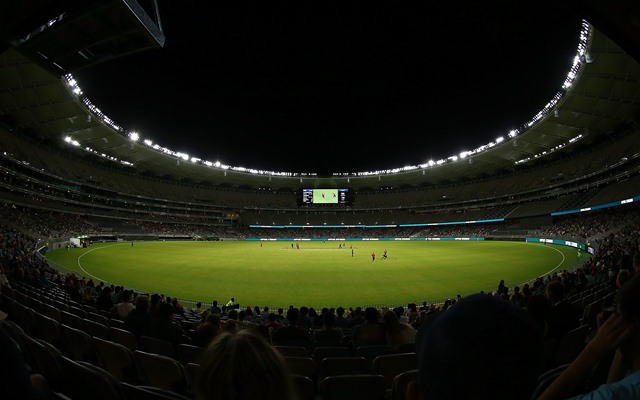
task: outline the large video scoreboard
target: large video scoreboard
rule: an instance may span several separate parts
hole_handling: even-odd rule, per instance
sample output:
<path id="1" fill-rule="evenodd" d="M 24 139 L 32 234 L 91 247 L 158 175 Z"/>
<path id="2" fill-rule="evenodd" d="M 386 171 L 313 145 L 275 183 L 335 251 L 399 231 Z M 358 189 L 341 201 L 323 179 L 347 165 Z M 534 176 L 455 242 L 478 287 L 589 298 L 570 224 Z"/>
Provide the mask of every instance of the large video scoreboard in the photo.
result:
<path id="1" fill-rule="evenodd" d="M 348 198 L 349 189 L 302 189 L 302 205 L 323 204 L 349 204 L 349 196 Z"/>

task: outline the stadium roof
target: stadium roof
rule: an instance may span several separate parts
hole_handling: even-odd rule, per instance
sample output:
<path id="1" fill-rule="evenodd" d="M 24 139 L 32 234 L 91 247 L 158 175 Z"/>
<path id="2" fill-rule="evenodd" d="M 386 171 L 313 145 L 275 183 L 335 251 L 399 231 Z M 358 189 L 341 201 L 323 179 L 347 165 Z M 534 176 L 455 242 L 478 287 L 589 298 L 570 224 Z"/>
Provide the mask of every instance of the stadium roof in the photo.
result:
<path id="1" fill-rule="evenodd" d="M 34 56 L 40 47 L 31 47 L 25 51 L 18 45 L 9 46 L 0 56 L 0 116 L 8 125 L 18 127 L 17 134 L 30 134 L 39 140 L 100 161 L 145 175 L 214 186 L 289 189 L 324 186 L 362 188 L 422 186 L 475 179 L 511 171 L 519 165 L 525 166 L 555 154 L 573 151 L 583 145 L 590 145 L 636 126 L 640 112 L 640 66 L 633 56 L 640 48 L 637 39 L 622 40 L 626 46 L 624 51 L 599 30 L 591 29 L 586 40 L 585 52 L 574 70 L 576 80 L 560 91 L 555 99 L 551 99 L 545 112 L 535 117 L 530 126 L 520 127 L 514 138 L 505 137 L 502 143 L 492 143 L 486 148 L 457 159 L 442 160 L 442 164 L 415 166 L 404 170 L 325 176 L 310 174 L 279 174 L 266 171 L 249 171 L 231 166 L 208 166 L 179 154 L 168 154 L 168 149 L 156 149 L 144 143 L 133 141 L 123 129 L 116 125 L 117 121 L 103 120 L 101 112 L 81 94 L 73 94 L 67 73 L 82 66 L 76 58 L 69 62 L 70 70 L 56 71 L 50 62 Z M 142 51 L 150 46 L 161 45 L 163 38 L 160 30 L 150 35 L 154 25 L 135 25 L 110 29 L 123 29 L 137 32 L 137 40 L 132 40 L 128 52 Z M 610 28 L 617 26 L 609 21 L 603 25 L 610 34 L 619 38 L 626 38 L 630 28 Z M 112 52 L 113 56 L 127 55 L 122 51 Z M 60 39 L 54 35 L 54 42 Z"/>

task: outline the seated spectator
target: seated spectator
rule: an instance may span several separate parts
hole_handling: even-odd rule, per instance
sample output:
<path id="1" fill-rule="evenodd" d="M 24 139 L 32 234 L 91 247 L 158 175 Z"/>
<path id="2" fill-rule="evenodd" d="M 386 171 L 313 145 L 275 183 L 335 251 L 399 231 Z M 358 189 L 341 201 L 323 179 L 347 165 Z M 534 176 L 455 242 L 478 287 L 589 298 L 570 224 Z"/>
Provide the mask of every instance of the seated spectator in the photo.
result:
<path id="1" fill-rule="evenodd" d="M 410 382 L 406 399 L 415 400 L 437 399 L 442 400 L 493 400 L 497 399 L 528 400 L 536 386 L 540 368 L 543 340 L 542 334 L 538 326 L 528 313 L 500 297 L 483 294 L 474 294 L 460 300 L 445 310 L 439 311 L 422 324 L 416 336 L 416 346 L 419 362 L 417 382 Z"/>
<path id="2" fill-rule="evenodd" d="M 270 331 L 276 330 L 284 327 L 285 326 L 277 317 L 275 313 L 270 313 L 268 317 L 268 321 L 265 325 L 266 328 Z"/>
<path id="3" fill-rule="evenodd" d="M 313 323 L 312 319 L 309 314 L 310 314 L 310 310 L 307 306 L 302 306 L 299 310 L 299 316 L 297 324 L 301 327 L 310 329 L 311 328 Z"/>
<path id="4" fill-rule="evenodd" d="M 224 332 L 217 336 L 205 350 L 198 372 L 195 388 L 195 400 L 293 400 L 297 398 L 291 376 L 281 355 L 254 329 L 245 329 L 235 333 Z"/>
<path id="5" fill-rule="evenodd" d="M 380 312 L 377 308 L 371 307 L 366 307 L 364 314 L 365 322 L 361 324 L 357 325 L 353 328 L 353 346 L 357 347 L 365 345 L 374 345 L 387 344 L 386 332 L 384 326 L 381 322 Z"/>
<path id="6" fill-rule="evenodd" d="M 548 329 L 546 339 L 554 339 L 558 340 L 568 332 L 579 326 L 579 313 L 577 307 L 567 301 L 565 294 L 565 286 L 560 280 L 552 280 L 546 285 L 545 292 L 547 297 L 551 303 L 551 307 L 548 312 L 547 319 Z"/>
<path id="7" fill-rule="evenodd" d="M 336 309 L 336 320 L 334 324 L 335 327 L 345 329 L 350 329 L 350 318 L 345 317 L 345 308 L 341 306 Z"/>
<path id="8" fill-rule="evenodd" d="M 391 348 L 395 350 L 402 344 L 411 343 L 415 341 L 416 329 L 407 323 L 401 322 L 395 311 L 388 311 L 384 313 L 383 318 L 386 334 L 387 343 Z"/>
<path id="9" fill-rule="evenodd" d="M 196 305 L 196 307 L 191 310 L 192 314 L 197 315 L 201 315 L 201 314 L 203 311 L 202 304 L 201 302 L 197 302 Z"/>
<path id="10" fill-rule="evenodd" d="M 173 299 L 172 297 L 171 303 L 173 307 L 173 313 L 182 316 L 184 316 L 184 308 L 182 304 L 180 303 L 178 299 L 174 297 Z"/>
<path id="11" fill-rule="evenodd" d="M 177 348 L 178 344 L 184 342 L 184 338 L 186 334 L 180 325 L 173 320 L 173 305 L 164 302 L 160 303 L 158 319 L 152 320 L 151 328 L 149 336 L 164 340 L 170 342 L 173 346 Z"/>
<path id="12" fill-rule="evenodd" d="M 623 400 L 640 398 L 640 295 L 640 274 L 634 274 L 633 278 L 621 287 L 617 294 L 617 312 L 610 315 L 598 330 L 594 338 L 588 342 L 584 349 L 562 374 L 551 383 L 538 399 L 543 400 L 566 399 L 580 389 L 592 371 L 600 361 L 614 352 L 613 358 L 606 382 L 592 391 L 572 397 L 571 400 L 603 399 L 618 399 Z"/>
<path id="13" fill-rule="evenodd" d="M 95 306 L 97 310 L 102 311 L 110 311 L 114 305 L 112 301 L 112 295 L 113 289 L 109 286 L 104 286 L 101 291 L 96 301 Z"/>
<path id="14" fill-rule="evenodd" d="M 419 314 L 416 303 L 409 303 L 406 310 L 405 315 L 407 316 L 409 324 L 413 323 L 418 316 Z"/>
<path id="15" fill-rule="evenodd" d="M 277 330 L 272 331 L 272 339 L 274 344 L 303 344 L 308 347 L 310 340 L 310 332 L 308 328 L 298 326 L 298 321 L 300 314 L 299 308 L 290 308 L 287 314 L 287 320 L 289 321 L 289 325 Z"/>
<path id="16" fill-rule="evenodd" d="M 194 333 L 194 338 L 192 344 L 198 346 L 202 347 L 206 347 L 216 336 L 222 332 L 222 322 L 218 314 L 208 314 L 204 323 L 197 328 Z"/>
<path id="17" fill-rule="evenodd" d="M 220 315 L 222 311 L 222 309 L 218 306 L 218 302 L 217 300 L 213 300 L 212 305 L 210 309 L 210 311 L 212 314 L 216 314 Z"/>
<path id="18" fill-rule="evenodd" d="M 131 310 L 132 311 L 135 307 L 133 303 L 134 299 L 134 292 L 130 290 L 126 290 L 121 292 L 120 298 L 120 302 L 111 309 L 111 313 L 112 317 L 119 319 L 124 320 Z"/>
<path id="19" fill-rule="evenodd" d="M 332 312 L 327 311 L 322 316 L 323 320 L 323 324 L 322 328 L 314 329 L 312 337 L 314 342 L 318 343 L 325 342 L 329 343 L 330 342 L 338 343 L 342 342 L 344 335 L 343 329 L 334 327 L 336 317 Z"/>
<path id="20" fill-rule="evenodd" d="M 150 303 L 149 296 L 140 294 L 135 297 L 134 303 L 136 307 L 128 313 L 124 320 L 125 329 L 133 333 L 137 337 L 148 335 L 151 329 L 152 319 L 151 315 L 149 313 L 149 307 Z"/>

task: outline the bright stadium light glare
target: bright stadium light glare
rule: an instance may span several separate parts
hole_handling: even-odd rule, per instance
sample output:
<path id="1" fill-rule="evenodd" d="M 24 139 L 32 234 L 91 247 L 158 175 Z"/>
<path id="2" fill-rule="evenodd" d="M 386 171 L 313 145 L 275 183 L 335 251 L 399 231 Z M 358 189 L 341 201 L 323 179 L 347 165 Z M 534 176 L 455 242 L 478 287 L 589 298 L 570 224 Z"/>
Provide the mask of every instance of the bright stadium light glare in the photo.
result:
<path id="1" fill-rule="evenodd" d="M 138 141 L 140 138 L 139 134 L 135 132 L 131 132 L 130 134 L 129 132 L 129 138 L 133 141 Z"/>
<path id="2" fill-rule="evenodd" d="M 72 140 L 73 139 L 69 136 L 66 136 L 64 140 L 66 143 L 70 143 Z"/>

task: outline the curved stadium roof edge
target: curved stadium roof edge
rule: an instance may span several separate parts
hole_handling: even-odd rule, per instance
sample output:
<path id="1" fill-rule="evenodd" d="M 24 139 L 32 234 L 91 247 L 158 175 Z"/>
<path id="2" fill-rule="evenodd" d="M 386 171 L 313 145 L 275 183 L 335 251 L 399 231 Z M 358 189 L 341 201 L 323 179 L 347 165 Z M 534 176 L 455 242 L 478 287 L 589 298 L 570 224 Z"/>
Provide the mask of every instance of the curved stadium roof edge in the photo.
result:
<path id="1" fill-rule="evenodd" d="M 613 135 L 635 124 L 640 114 L 640 66 L 635 60 L 601 32 L 585 23 L 583 29 L 574 65 L 567 75 L 574 81 L 564 88 L 513 137 L 499 143 L 493 142 L 464 156 L 452 156 L 440 163 L 369 173 L 349 173 L 323 177 L 314 174 L 262 172 L 256 173 L 235 167 L 207 165 L 186 155 L 132 140 L 128 133 L 107 117 L 85 97 L 69 75 L 59 78 L 10 47 L 0 55 L 0 114 L 12 116 L 17 127 L 29 130 L 39 138 L 61 147 L 73 147 L 86 154 L 91 153 L 99 162 L 116 163 L 124 168 L 133 168 L 137 173 L 202 184 L 259 187 L 288 187 L 295 188 L 323 186 L 344 187 L 417 186 L 445 181 L 467 180 L 511 170 L 524 160 L 535 160 L 557 151 L 569 151 L 575 143 L 594 143 L 602 136 Z"/>

